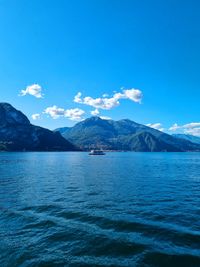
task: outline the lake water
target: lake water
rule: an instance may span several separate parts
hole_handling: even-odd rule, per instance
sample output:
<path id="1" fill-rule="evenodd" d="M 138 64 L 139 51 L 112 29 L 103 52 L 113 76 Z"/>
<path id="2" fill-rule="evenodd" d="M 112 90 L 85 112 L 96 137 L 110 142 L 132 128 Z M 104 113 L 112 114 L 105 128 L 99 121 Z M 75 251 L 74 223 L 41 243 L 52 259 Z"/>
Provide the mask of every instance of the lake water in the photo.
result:
<path id="1" fill-rule="evenodd" d="M 108 153 L 104 156 L 90 156 L 86 153 L 0 153 L 0 267 L 29 266 L 130 266 L 189 267 L 200 266 L 200 153 Z"/>

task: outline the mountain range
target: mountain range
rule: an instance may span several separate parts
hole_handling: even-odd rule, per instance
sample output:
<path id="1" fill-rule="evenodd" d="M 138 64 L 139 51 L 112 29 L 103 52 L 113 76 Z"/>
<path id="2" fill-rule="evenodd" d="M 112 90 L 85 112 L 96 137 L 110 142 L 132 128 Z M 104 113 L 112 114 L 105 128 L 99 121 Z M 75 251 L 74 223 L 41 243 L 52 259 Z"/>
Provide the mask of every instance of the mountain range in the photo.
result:
<path id="1" fill-rule="evenodd" d="M 98 117 L 92 117 L 78 123 L 71 127 L 60 128 L 53 131 L 37 126 L 31 124 L 27 117 L 20 111 L 15 109 L 13 106 L 7 103 L 0 103 L 0 150 L 7 151 L 73 151 L 82 150 L 87 151 L 93 148 L 101 148 L 105 150 L 124 151 L 137 151 L 157 152 L 162 151 L 171 152 L 180 151 L 178 152 L 190 151 L 200 151 L 200 144 L 196 138 L 192 136 L 172 136 L 144 125 L 135 122 L 127 119 L 116 121 L 102 119 Z"/>
<path id="2" fill-rule="evenodd" d="M 196 151 L 200 151 L 200 145 L 187 140 L 176 137 L 146 126 L 127 119 L 117 121 L 109 120 L 105 120 L 98 117 L 92 117 L 78 123 L 72 127 L 67 127 L 56 129 L 55 132 L 60 132 L 63 137 L 82 149 L 83 150 L 89 150 L 93 148 L 101 148 L 105 150 L 115 150 L 136 151 L 157 152 L 161 151 L 172 152 Z"/>
<path id="3" fill-rule="evenodd" d="M 0 150 L 7 151 L 73 151 L 78 149 L 75 146 L 62 137 L 60 133 L 56 133 L 44 128 L 32 125 L 26 116 L 22 112 L 15 109 L 14 107 L 7 103 L 0 103 Z"/>
<path id="4" fill-rule="evenodd" d="M 198 144 L 200 144 L 200 137 L 187 134 L 173 134 L 173 136 L 180 139 L 184 139 L 191 142 Z"/>

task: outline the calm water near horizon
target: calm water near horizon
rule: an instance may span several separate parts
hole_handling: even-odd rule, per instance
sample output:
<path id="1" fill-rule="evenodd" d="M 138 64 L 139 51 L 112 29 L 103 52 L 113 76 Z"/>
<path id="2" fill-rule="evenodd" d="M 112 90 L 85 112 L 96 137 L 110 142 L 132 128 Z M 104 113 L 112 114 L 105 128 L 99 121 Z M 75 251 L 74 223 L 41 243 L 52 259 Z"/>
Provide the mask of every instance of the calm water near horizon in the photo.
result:
<path id="1" fill-rule="evenodd" d="M 86 153 L 72 152 L 48 153 L 0 153 L 0 267 L 31 266 L 98 266 L 181 267 L 200 267 L 200 153 L 108 153 L 104 156 L 90 156 Z"/>

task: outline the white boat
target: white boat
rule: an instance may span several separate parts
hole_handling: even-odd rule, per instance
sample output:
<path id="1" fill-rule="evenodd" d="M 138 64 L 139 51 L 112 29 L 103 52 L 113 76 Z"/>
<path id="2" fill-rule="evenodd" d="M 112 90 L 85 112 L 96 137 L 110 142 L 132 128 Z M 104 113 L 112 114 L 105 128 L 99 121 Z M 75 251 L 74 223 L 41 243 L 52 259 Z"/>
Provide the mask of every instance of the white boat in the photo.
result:
<path id="1" fill-rule="evenodd" d="M 105 155 L 105 152 L 103 150 L 99 150 L 96 149 L 92 150 L 91 150 L 89 154 L 90 155 Z"/>

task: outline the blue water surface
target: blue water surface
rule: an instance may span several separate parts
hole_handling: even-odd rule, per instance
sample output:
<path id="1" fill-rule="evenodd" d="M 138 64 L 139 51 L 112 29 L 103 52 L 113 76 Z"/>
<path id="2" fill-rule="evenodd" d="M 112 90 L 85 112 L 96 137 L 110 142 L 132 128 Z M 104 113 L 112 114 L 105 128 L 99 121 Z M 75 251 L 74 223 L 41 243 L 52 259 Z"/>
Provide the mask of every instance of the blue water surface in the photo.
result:
<path id="1" fill-rule="evenodd" d="M 31 153 L 0 153 L 0 266 L 4 267 L 27 266 L 117 266 L 166 267 L 200 267 L 200 153 L 136 153 L 132 152 L 108 153 L 104 156 L 90 156 L 85 152 Z"/>

